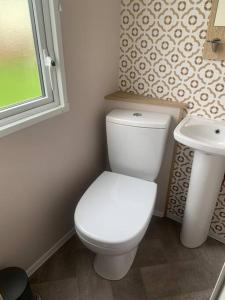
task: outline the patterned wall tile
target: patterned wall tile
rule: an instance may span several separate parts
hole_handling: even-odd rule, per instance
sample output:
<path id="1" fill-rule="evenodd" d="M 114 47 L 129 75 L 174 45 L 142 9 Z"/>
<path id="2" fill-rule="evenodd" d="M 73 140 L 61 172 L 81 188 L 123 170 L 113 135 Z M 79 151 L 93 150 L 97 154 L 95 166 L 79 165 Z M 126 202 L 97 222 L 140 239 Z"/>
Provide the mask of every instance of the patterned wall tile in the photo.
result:
<path id="1" fill-rule="evenodd" d="M 214 119 L 225 120 L 225 61 L 211 61 L 202 59 L 202 48 L 206 38 L 208 18 L 211 10 L 211 0 L 122 0 L 121 11 L 121 29 L 120 86 L 121 90 L 141 94 L 187 103 L 187 114 L 202 116 Z M 173 172 L 173 176 L 170 189 L 168 210 L 169 214 L 179 218 L 183 217 L 191 170 L 193 151 L 186 146 L 178 145 Z M 225 182 L 221 188 L 211 226 L 211 231 L 225 241 Z"/>

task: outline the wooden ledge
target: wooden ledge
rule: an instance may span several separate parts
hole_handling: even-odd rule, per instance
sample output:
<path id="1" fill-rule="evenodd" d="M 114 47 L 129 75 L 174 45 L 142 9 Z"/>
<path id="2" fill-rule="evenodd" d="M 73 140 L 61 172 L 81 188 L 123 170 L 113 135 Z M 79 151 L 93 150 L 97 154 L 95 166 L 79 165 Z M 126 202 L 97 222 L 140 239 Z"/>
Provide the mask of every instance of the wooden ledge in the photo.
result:
<path id="1" fill-rule="evenodd" d="M 118 92 L 115 92 L 106 96 L 105 97 L 106 100 L 125 101 L 125 102 L 138 103 L 155 105 L 173 107 L 183 110 L 186 108 L 186 105 L 177 101 L 172 101 L 159 99 L 151 97 L 139 95 L 132 93 L 128 93 L 120 91 L 116 91 Z"/>

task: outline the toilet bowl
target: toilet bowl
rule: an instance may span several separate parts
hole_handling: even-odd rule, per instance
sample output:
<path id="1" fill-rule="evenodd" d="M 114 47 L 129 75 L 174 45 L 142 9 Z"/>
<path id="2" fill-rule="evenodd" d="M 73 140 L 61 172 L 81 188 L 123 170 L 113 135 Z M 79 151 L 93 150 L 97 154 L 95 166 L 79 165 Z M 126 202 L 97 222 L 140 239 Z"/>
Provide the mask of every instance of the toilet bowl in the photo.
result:
<path id="1" fill-rule="evenodd" d="M 124 277 L 130 269 L 136 254 L 137 248 L 146 231 L 152 216 L 156 197 L 157 187 L 155 183 L 144 180 L 110 172 L 103 172 L 88 189 L 78 203 L 75 213 L 75 229 L 80 239 L 85 246 L 97 254 L 94 263 L 94 270 L 101 276 L 110 280 L 118 280 Z"/>
<path id="2" fill-rule="evenodd" d="M 118 280 L 124 277 L 130 269 L 136 254 L 138 246 L 142 239 L 146 231 L 151 219 L 156 199 L 157 186 L 154 182 L 158 175 L 161 165 L 166 142 L 170 119 L 170 115 L 150 112 L 123 110 L 113 110 L 106 117 L 106 125 L 108 156 L 110 167 L 112 172 L 103 172 L 87 190 L 77 205 L 75 212 L 75 229 L 80 239 L 86 247 L 96 253 L 94 264 L 95 271 L 101 276 L 110 280 Z"/>

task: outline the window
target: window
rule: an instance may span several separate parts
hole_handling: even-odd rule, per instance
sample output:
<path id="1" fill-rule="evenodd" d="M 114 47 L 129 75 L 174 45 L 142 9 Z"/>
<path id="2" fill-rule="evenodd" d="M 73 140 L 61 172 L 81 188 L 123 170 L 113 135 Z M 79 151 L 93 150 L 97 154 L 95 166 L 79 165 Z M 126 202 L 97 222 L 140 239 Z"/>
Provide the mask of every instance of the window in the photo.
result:
<path id="1" fill-rule="evenodd" d="M 1 38 L 0 49 L 0 136 L 4 135 L 67 110 L 68 106 L 66 100 L 65 82 L 62 49 L 59 12 L 59 1 L 51 0 L 0 0 L 0 34 Z"/>

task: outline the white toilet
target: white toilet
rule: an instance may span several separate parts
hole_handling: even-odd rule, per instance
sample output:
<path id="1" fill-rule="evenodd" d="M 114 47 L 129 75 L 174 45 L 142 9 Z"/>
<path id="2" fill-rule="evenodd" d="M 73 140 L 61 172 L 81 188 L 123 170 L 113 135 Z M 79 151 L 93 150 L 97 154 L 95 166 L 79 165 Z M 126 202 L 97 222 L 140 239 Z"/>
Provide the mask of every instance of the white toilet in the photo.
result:
<path id="1" fill-rule="evenodd" d="M 97 254 L 95 259 L 94 266 L 95 271 L 101 276 L 110 280 L 118 280 L 124 277 L 130 269 L 136 254 L 137 248 L 143 237 L 151 220 L 157 193 L 157 186 L 154 182 L 159 172 L 165 147 L 170 120 L 170 115 L 148 112 L 140 112 L 125 110 L 114 110 L 106 116 L 107 141 L 109 161 L 112 172 L 105 171 L 95 180 L 82 197 L 77 206 L 75 212 L 75 225 L 76 231 L 81 241 L 91 250 Z"/>

